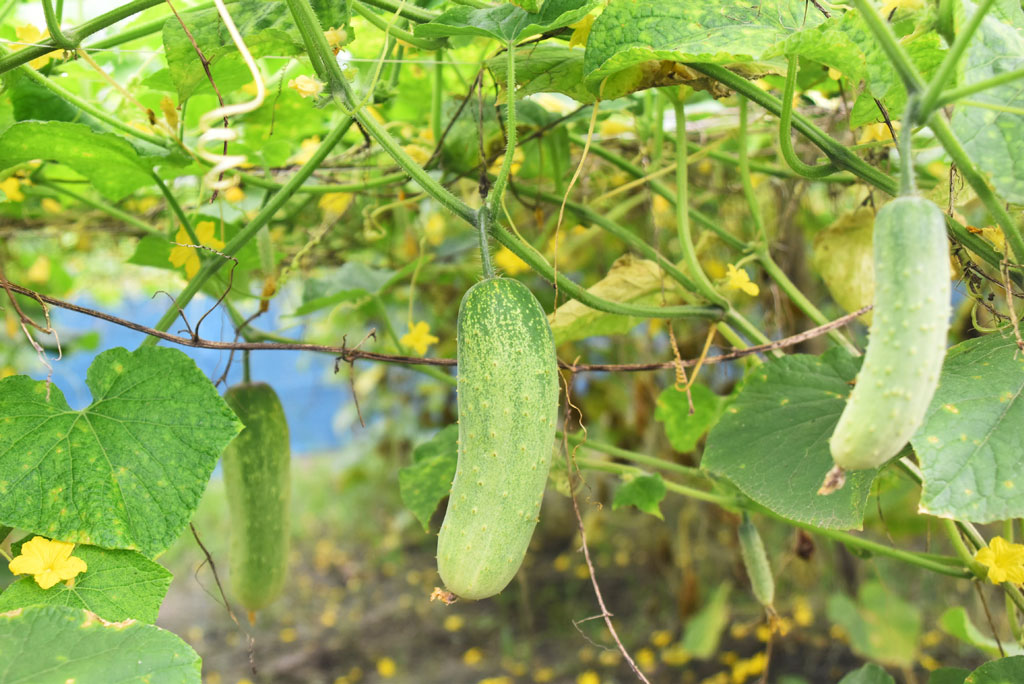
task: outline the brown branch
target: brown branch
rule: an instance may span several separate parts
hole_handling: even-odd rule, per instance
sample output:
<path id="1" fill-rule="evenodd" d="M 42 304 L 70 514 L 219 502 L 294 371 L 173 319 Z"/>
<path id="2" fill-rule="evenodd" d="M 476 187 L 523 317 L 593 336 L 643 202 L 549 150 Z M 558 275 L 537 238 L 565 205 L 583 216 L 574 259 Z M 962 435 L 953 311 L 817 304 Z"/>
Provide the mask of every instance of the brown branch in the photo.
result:
<path id="1" fill-rule="evenodd" d="M 93 317 L 186 347 L 223 350 L 292 350 L 334 354 L 347 363 L 364 360 L 405 365 L 420 365 L 450 367 L 458 365 L 456 359 L 406 356 L 378 353 L 345 346 L 335 346 L 296 342 L 221 342 L 171 334 L 96 310 L 51 297 L 8 281 L 5 287 L 12 291 L 58 307 Z M 703 365 L 720 363 L 759 353 L 790 347 L 843 326 L 870 310 L 870 305 L 825 324 L 774 342 L 733 350 L 721 355 L 704 358 Z M 674 369 L 678 362 L 672 361 L 626 364 L 582 364 L 559 361 L 559 367 L 574 373 L 587 372 L 638 372 Z M 681 363 L 685 366 L 695 366 L 700 359 L 684 359 Z"/>

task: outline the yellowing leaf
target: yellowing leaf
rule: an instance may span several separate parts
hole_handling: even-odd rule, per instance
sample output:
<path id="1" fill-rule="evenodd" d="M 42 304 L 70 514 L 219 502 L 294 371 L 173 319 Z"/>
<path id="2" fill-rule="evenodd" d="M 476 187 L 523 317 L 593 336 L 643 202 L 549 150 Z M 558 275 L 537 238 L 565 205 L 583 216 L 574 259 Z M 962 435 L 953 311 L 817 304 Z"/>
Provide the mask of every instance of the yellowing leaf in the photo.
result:
<path id="1" fill-rule="evenodd" d="M 874 213 L 869 207 L 861 207 L 855 211 L 844 214 L 826 229 L 815 236 L 812 262 L 835 301 L 847 312 L 855 311 L 873 302 L 874 288 L 873 255 L 873 235 Z M 870 311 L 860 317 L 864 323 L 870 325 L 872 318 Z"/>

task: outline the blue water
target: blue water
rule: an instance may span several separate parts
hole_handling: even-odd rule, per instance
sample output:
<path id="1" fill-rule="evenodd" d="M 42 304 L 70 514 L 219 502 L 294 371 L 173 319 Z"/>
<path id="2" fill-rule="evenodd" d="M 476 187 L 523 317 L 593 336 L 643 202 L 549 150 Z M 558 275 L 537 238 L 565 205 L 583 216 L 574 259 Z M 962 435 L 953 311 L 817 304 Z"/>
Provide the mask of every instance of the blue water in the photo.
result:
<path id="1" fill-rule="evenodd" d="M 346 373 L 333 374 L 334 358 L 329 355 L 295 351 L 262 351 L 251 353 L 251 380 L 270 383 L 280 396 L 289 422 L 293 454 L 299 454 L 336 449 L 351 440 L 351 430 L 334 427 L 335 414 L 351 397 Z M 138 347 L 145 336 L 141 333 L 75 312 L 53 308 L 51 314 L 53 324 L 65 340 L 93 331 L 99 334 L 100 344 L 93 352 L 79 349 L 58 361 L 52 360 L 54 382 L 62 391 L 72 407 L 78 409 L 86 407 L 93 400 L 85 381 L 87 369 L 98 354 L 110 348 L 121 347 L 132 350 Z M 162 316 L 170 301 L 166 296 L 159 295 L 153 300 L 140 296 L 126 296 L 115 309 L 98 305 L 87 296 L 75 297 L 74 303 L 99 310 L 135 322 L 151 326 Z M 229 351 L 188 348 L 161 341 L 161 344 L 179 349 L 192 358 L 206 376 L 215 381 L 223 373 L 229 357 Z M 231 341 L 234 329 L 227 315 L 219 309 L 207 317 L 200 330 L 201 338 Z M 255 320 L 253 325 L 265 330 L 276 330 L 282 325 L 279 306 L 272 302 L 270 310 Z M 213 302 L 209 297 L 198 297 L 186 307 L 186 317 L 192 325 L 209 309 Z M 242 353 L 236 353 L 225 383 L 218 387 L 222 393 L 225 387 L 242 381 Z M 17 369 L 39 379 L 45 379 L 46 369 L 34 361 L 30 367 Z M 302 339 L 304 331 L 301 327 L 288 330 L 288 336 Z M 169 332 L 186 335 L 179 318 Z"/>

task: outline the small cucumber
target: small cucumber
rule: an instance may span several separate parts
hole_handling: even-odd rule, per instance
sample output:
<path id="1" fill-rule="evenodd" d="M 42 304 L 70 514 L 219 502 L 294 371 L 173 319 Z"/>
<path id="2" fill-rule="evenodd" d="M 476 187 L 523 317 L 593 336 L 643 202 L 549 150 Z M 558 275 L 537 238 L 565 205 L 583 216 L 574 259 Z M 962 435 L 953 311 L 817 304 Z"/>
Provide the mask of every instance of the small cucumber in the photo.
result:
<path id="1" fill-rule="evenodd" d="M 874 226 L 875 304 L 869 342 L 856 383 L 829 443 L 833 460 L 838 468 L 849 470 L 879 467 L 898 453 L 919 427 L 937 387 L 946 348 L 951 296 L 948 249 L 944 216 L 934 202 L 908 195 L 889 202 L 878 213 Z"/>
<path id="2" fill-rule="evenodd" d="M 228 388 L 224 398 L 245 426 L 222 454 L 222 464 L 231 520 L 230 573 L 233 592 L 251 615 L 269 604 L 281 593 L 286 577 L 289 546 L 290 464 L 289 431 L 282 405 L 275 391 L 266 383 L 245 383 Z"/>
<path id="3" fill-rule="evenodd" d="M 473 285 L 466 293 L 459 309 L 457 341 L 459 437 L 457 467 L 444 520 L 439 534 L 437 554 L 439 575 L 449 591 L 465 599 L 482 599 L 500 592 L 513 578 L 521 564 L 536 525 L 547 480 L 557 418 L 559 388 L 554 339 L 543 309 L 526 286 L 510 278 L 492 278 Z"/>
<path id="4" fill-rule="evenodd" d="M 761 538 L 755 526 L 750 520 L 748 515 L 744 511 L 741 523 L 738 527 L 738 536 L 742 559 L 750 581 L 753 593 L 759 602 L 767 609 L 771 609 L 773 604 L 775 586 L 771 567 Z"/>

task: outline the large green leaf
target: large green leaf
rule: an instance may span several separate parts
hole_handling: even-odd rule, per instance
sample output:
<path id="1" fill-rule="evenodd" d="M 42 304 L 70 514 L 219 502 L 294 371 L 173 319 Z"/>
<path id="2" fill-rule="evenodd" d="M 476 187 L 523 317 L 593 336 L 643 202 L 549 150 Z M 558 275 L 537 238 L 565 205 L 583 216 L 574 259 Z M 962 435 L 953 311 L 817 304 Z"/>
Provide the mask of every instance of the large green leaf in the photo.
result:
<path id="1" fill-rule="evenodd" d="M 880 666 L 874 663 L 868 663 L 857 670 L 849 673 L 840 680 L 839 684 L 895 684 L 894 678 L 890 675 Z"/>
<path id="2" fill-rule="evenodd" d="M 940 379 L 940 383 L 922 425 L 911 441 L 920 461 L 924 481 L 919 510 L 933 515 L 982 522 L 1024 516 L 1024 452 L 1020 449 L 1024 440 L 1024 355 L 1019 351 L 1011 333 L 1004 336 L 996 334 L 963 342 L 949 350 Z"/>
<path id="3" fill-rule="evenodd" d="M 512 4 L 506 4 L 478 9 L 462 5 L 451 8 L 430 22 L 416 26 L 415 35 L 422 37 L 473 36 L 489 37 L 505 42 L 524 40 L 531 36 L 567 26 L 580 20 L 597 4 L 595 0 L 546 0 L 539 12 L 531 13 Z"/>
<path id="4" fill-rule="evenodd" d="M 139 188 L 154 183 L 150 169 L 135 147 L 116 135 L 96 132 L 84 124 L 59 121 L 23 121 L 12 125 L 0 134 L 0 170 L 28 161 L 40 159 L 62 163 L 89 179 L 100 193 L 112 200 L 120 200 Z"/>
<path id="5" fill-rule="evenodd" d="M 201 89 L 212 89 L 208 84 L 208 77 L 196 51 L 197 45 L 207 61 L 220 92 L 229 92 L 250 81 L 251 76 L 231 38 L 216 8 L 182 14 L 182 19 L 195 41 L 195 45 L 182 28 L 182 24 L 174 15 L 168 18 L 163 25 L 163 42 L 170 73 L 182 102 Z M 294 55 L 303 51 L 303 44 L 292 19 L 286 3 L 261 0 L 243 0 L 230 5 L 231 17 L 245 40 L 247 49 L 256 57 L 267 55 Z M 312 4 L 324 29 L 331 28 L 345 29 L 350 37 L 348 0 L 341 1 L 319 0 Z"/>
<path id="6" fill-rule="evenodd" d="M 928 680 L 928 684 L 964 684 L 966 677 L 970 675 L 970 670 L 960 668 L 944 667 L 931 672 Z"/>
<path id="7" fill-rule="evenodd" d="M 615 493 L 612 505 L 613 511 L 630 505 L 659 519 L 664 519 L 660 509 L 660 503 L 666 494 L 665 484 L 660 474 L 644 475 L 625 480 L 618 488 Z"/>
<path id="8" fill-rule="evenodd" d="M 834 494 L 823 496 L 816 494 L 832 464 L 828 442 L 844 406 L 861 361 L 835 347 L 822 356 L 792 355 L 771 361 L 752 371 L 740 393 L 709 435 L 701 467 L 731 481 L 752 499 L 787 518 L 831 529 L 859 529 L 862 524 L 865 503 L 877 470 L 849 472 L 845 486 Z"/>
<path id="9" fill-rule="evenodd" d="M 45 590 L 39 587 L 32 577 L 25 577 L 11 584 L 0 596 L 0 613 L 23 607 L 38 605 L 55 605 L 86 609 L 107 621 L 136 620 L 147 623 L 155 623 L 162 602 L 173 576 L 166 569 L 137 552 L 124 550 L 110 550 L 88 545 L 75 546 L 73 555 L 82 559 L 89 568 L 75 579 L 71 586 L 64 582 Z M 13 555 L 19 555 L 20 544 L 12 548 Z"/>
<path id="10" fill-rule="evenodd" d="M 964 680 L 964 684 L 1018 684 L 1024 680 L 1024 656 L 1012 656 L 984 664 L 973 672 Z"/>
<path id="11" fill-rule="evenodd" d="M 292 313 L 297 316 L 304 315 L 341 302 L 359 299 L 378 292 L 394 275 L 394 271 L 372 268 L 358 261 L 348 261 L 329 274 L 316 278 L 311 278 L 305 281 L 302 294 L 302 304 Z"/>
<path id="12" fill-rule="evenodd" d="M 449 494 L 456 467 L 457 455 L 458 425 L 454 424 L 446 427 L 429 440 L 414 449 L 412 465 L 400 469 L 399 474 L 400 495 L 405 505 L 423 525 L 424 531 L 429 531 L 429 522 L 440 501 Z"/>
<path id="13" fill-rule="evenodd" d="M 973 161 L 990 176 L 993 184 L 1004 200 L 1024 204 L 1024 113 L 1024 93 L 1019 80 L 973 94 L 955 107 L 951 125 Z M 960 63 L 959 85 L 969 85 L 1007 72 L 1024 68 L 1024 38 L 1020 27 L 1024 25 L 1024 16 L 1019 5 L 1012 12 L 1013 25 L 1006 24 L 995 16 L 985 16 Z M 975 4 L 965 0 L 961 6 L 968 15 L 974 12 Z"/>
<path id="14" fill-rule="evenodd" d="M 192 648 L 175 635 L 159 628 L 134 621 L 108 622 L 85 610 L 59 606 L 35 606 L 0 614 L 0 684 L 112 684 L 200 684 L 201 660 Z"/>
<path id="15" fill-rule="evenodd" d="M 131 353 L 120 347 L 98 355 L 88 370 L 87 383 L 94 397 L 91 405 L 80 411 L 71 410 L 58 387 L 20 375 L 0 380 L 0 523 L 61 540 L 113 548 L 135 549 L 152 556 L 166 549 L 176 538 L 195 510 L 221 452 L 242 426 L 192 360 L 178 350 L 159 347 L 143 347 Z"/>
<path id="16" fill-rule="evenodd" d="M 733 585 L 727 581 L 723 581 L 716 586 L 702 609 L 687 621 L 681 642 L 682 648 L 694 658 L 702 660 L 709 659 L 718 652 L 722 634 L 725 628 L 729 623 L 730 607 L 728 599 Z"/>
<path id="17" fill-rule="evenodd" d="M 828 599 L 827 610 L 829 618 L 843 627 L 848 633 L 852 650 L 866 658 L 888 665 L 899 667 L 912 667 L 915 661 L 922 622 L 919 607 L 906 602 L 879 582 L 871 581 L 860 586 L 857 602 L 842 594 L 835 594 Z"/>
<path id="18" fill-rule="evenodd" d="M 963 606 L 955 606 L 946 610 L 939 619 L 939 624 L 942 630 L 961 641 L 975 647 L 993 657 L 1003 654 L 1018 655 L 1024 655 L 1024 648 L 1014 642 L 1009 642 L 1001 644 L 991 637 L 985 634 L 974 625 Z"/>
<path id="19" fill-rule="evenodd" d="M 663 0 L 633 0 L 629 2 L 612 2 L 596 20 L 589 34 L 583 72 L 589 83 L 596 83 L 624 69 L 651 61 L 688 62 L 704 62 L 733 65 L 740 72 L 748 75 L 778 72 L 786 66 L 779 58 L 762 59 L 767 49 L 800 28 L 817 25 L 822 19 L 818 13 L 806 11 L 804 0 L 764 0 L 754 3 L 743 0 L 681 0 L 670 2 Z"/>

